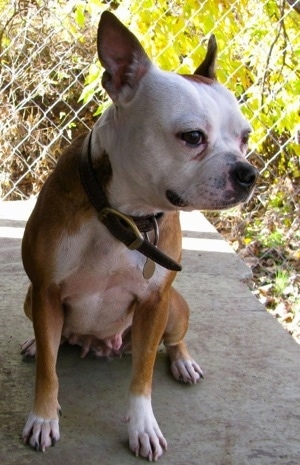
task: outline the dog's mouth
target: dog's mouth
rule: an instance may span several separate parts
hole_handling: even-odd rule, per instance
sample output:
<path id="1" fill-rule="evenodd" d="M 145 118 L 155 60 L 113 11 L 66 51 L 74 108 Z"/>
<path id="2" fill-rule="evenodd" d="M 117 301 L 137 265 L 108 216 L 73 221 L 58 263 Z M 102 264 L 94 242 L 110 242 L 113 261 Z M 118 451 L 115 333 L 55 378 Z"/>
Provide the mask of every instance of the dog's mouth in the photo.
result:
<path id="1" fill-rule="evenodd" d="M 180 208 L 183 208 L 188 206 L 188 204 L 179 194 L 172 190 L 169 190 L 169 188 L 166 192 L 166 196 L 167 198 L 170 202 L 173 205 Z"/>
<path id="2" fill-rule="evenodd" d="M 214 192 L 215 195 L 211 195 L 207 197 L 203 196 L 201 203 L 193 202 L 189 203 L 185 200 L 175 191 L 168 189 L 166 192 L 166 196 L 170 203 L 174 206 L 180 209 L 189 209 L 193 208 L 205 211 L 212 211 L 225 210 L 233 207 L 241 203 L 248 202 L 251 198 L 255 189 L 253 188 L 247 192 L 241 192 L 237 193 L 231 189 L 225 190 L 227 191 L 222 190 L 221 194 L 217 192 Z"/>

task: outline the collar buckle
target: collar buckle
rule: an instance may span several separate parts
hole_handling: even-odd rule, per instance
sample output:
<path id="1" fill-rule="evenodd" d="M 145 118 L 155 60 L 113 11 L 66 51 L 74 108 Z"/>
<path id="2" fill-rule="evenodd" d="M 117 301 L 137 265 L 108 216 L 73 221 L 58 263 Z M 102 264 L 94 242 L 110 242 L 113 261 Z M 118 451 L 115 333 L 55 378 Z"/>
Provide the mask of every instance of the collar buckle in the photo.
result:
<path id="1" fill-rule="evenodd" d="M 105 207 L 99 212 L 98 217 L 101 222 L 102 222 L 106 220 L 107 216 L 112 215 L 116 216 L 119 219 L 126 223 L 126 224 L 131 230 L 135 236 L 135 238 L 132 243 L 131 242 L 128 246 L 126 243 L 127 248 L 131 250 L 135 250 L 139 248 L 143 244 L 144 240 L 143 236 L 134 222 L 128 215 L 124 214 L 117 210 L 111 207 Z"/>

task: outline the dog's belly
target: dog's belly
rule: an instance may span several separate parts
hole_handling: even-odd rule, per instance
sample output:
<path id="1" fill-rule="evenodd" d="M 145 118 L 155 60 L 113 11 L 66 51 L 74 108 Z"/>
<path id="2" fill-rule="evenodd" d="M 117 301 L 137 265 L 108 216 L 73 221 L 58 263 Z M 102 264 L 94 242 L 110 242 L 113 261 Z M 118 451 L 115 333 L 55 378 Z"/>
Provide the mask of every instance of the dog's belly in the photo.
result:
<path id="1" fill-rule="evenodd" d="M 77 344 L 83 347 L 83 356 L 91 349 L 99 355 L 109 355 L 114 352 L 122 351 L 123 335 L 131 326 L 134 308 L 134 303 L 137 298 L 146 298 L 149 291 L 149 284 L 136 269 L 130 268 L 125 271 L 119 271 L 105 274 L 83 270 L 75 275 L 68 278 L 63 285 L 62 291 L 63 303 L 65 311 L 64 324 L 62 334 L 71 344 Z"/>
<path id="2" fill-rule="evenodd" d="M 90 350 L 101 356 L 108 356 L 120 353 L 125 350 L 123 341 L 123 337 L 127 329 L 131 327 L 133 313 L 131 308 L 132 296 L 125 292 L 121 295 L 119 290 L 113 288 L 110 292 L 83 295 L 70 304 L 65 304 L 65 319 L 62 334 L 70 343 L 82 346 L 82 356 L 85 356 Z"/>
<path id="3" fill-rule="evenodd" d="M 99 339 L 103 339 L 111 337 L 118 333 L 122 333 L 127 327 L 131 325 L 132 317 L 131 305 L 133 301 L 133 296 L 125 288 L 112 288 L 108 291 L 82 294 L 66 300 L 64 305 L 65 309 L 65 315 L 63 331 L 63 335 L 68 338 L 73 334 L 86 335 L 92 335 Z"/>
<path id="4" fill-rule="evenodd" d="M 144 294 L 147 288 L 147 283 L 137 278 L 137 273 L 133 270 L 129 269 L 125 272 L 106 273 L 88 272 L 84 270 L 76 275 L 69 278 L 64 285 L 63 294 L 63 302 L 66 310 L 65 319 L 65 330 L 80 332 L 83 334 L 92 334 L 100 338 L 104 338 L 122 329 L 128 320 L 128 310 L 135 298 Z"/>

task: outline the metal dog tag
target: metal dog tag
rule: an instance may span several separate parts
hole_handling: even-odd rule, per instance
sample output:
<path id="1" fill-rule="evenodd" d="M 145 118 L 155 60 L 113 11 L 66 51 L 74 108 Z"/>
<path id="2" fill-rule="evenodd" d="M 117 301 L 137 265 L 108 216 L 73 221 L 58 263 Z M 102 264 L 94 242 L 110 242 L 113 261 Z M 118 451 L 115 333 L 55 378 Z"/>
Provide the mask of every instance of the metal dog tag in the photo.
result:
<path id="1" fill-rule="evenodd" d="M 149 258 L 147 258 L 143 269 L 143 277 L 146 279 L 150 279 L 153 275 L 155 271 L 155 262 Z"/>

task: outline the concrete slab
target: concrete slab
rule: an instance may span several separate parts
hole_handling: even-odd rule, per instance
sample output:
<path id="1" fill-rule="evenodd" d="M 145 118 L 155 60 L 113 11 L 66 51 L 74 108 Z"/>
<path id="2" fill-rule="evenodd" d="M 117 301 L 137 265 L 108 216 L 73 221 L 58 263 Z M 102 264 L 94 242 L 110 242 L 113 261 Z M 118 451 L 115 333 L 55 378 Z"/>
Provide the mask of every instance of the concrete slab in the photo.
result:
<path id="1" fill-rule="evenodd" d="M 187 338 L 191 352 L 204 369 L 205 378 L 200 385 L 191 387 L 178 384 L 171 377 L 165 353 L 159 351 L 154 375 L 153 404 L 158 421 L 168 441 L 168 452 L 160 460 L 161 464 L 183 465 L 300 465 L 299 429 L 300 425 L 300 348 L 293 340 L 263 308 L 251 293 L 243 281 L 249 276 L 249 271 L 202 216 L 196 213 L 182 216 L 184 235 L 183 271 L 178 276 L 176 285 L 189 301 L 191 309 L 191 323 Z M 30 324 L 22 313 L 22 304 L 28 282 L 20 261 L 20 239 L 25 220 L 31 208 L 30 203 L 16 202 L 0 203 L 0 387 L 0 461 L 2 465 L 54 464 L 58 465 L 97 464 L 113 465 L 121 463 L 125 465 L 136 464 L 141 460 L 134 457 L 127 447 L 127 429 L 124 421 L 127 405 L 127 396 L 131 367 L 130 356 L 108 362 L 91 358 L 80 359 L 78 349 L 65 346 L 61 347 L 58 363 L 60 383 L 60 401 L 64 411 L 61 420 L 61 439 L 57 445 L 43 454 L 35 452 L 21 443 L 20 434 L 32 401 L 35 362 L 23 362 L 19 354 L 20 343 L 33 333 Z"/>

